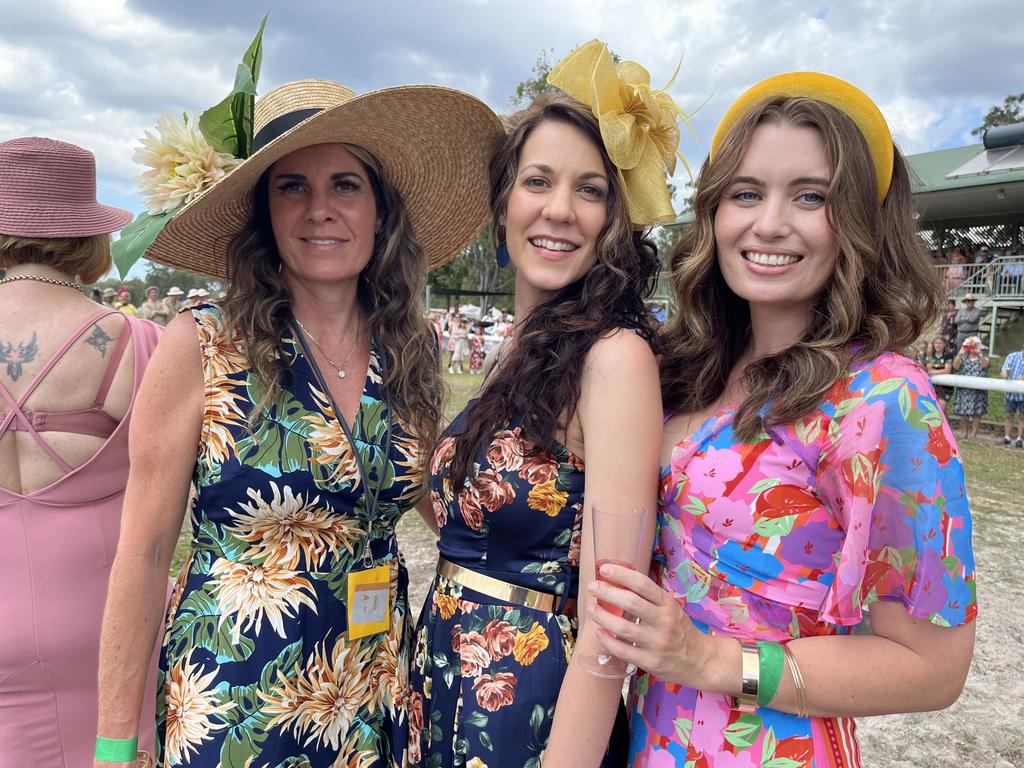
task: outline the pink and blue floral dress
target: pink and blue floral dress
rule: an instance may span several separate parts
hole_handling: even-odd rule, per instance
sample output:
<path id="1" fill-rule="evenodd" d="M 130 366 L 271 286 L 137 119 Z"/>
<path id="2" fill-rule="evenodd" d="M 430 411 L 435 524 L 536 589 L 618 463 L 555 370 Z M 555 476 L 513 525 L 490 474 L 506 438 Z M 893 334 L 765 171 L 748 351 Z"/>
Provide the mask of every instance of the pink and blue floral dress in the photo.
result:
<path id="1" fill-rule="evenodd" d="M 669 467 L 663 467 L 653 577 L 674 595 L 700 630 L 728 636 L 781 642 L 800 637 L 845 634 L 867 630 L 866 609 L 877 600 L 900 602 L 910 615 L 947 627 L 970 623 L 977 614 L 970 516 L 960 455 L 926 374 L 908 359 L 887 352 L 873 360 L 854 365 L 813 413 L 797 422 L 769 429 L 747 444 L 733 436 L 734 406 L 719 411 L 673 449 Z M 861 765 L 852 718 L 804 718 L 762 707 L 754 713 L 740 713 L 727 695 L 685 688 L 641 672 L 632 687 L 630 764 L 636 768 L 814 768 Z"/>

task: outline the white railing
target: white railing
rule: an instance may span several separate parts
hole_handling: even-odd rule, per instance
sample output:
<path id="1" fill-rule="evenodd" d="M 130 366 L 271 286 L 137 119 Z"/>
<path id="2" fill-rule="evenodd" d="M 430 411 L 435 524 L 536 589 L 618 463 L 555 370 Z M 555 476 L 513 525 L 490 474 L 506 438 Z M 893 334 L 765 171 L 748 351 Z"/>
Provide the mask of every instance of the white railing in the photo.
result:
<path id="1" fill-rule="evenodd" d="M 952 374 L 936 374 L 929 377 L 934 385 L 955 386 L 963 388 L 1024 394 L 1024 381 L 1018 380 L 1007 380 L 999 378 L 993 378 Z"/>

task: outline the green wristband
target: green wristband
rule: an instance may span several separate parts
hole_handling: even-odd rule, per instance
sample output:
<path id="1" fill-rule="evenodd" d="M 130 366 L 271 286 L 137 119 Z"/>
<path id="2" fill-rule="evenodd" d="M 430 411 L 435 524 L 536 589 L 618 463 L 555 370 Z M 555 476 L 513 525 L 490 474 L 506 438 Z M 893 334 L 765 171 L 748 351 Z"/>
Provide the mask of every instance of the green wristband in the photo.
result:
<path id="1" fill-rule="evenodd" d="M 758 706 L 768 706 L 776 694 L 780 683 L 784 666 L 784 652 L 781 645 L 773 642 L 761 641 L 757 642 L 760 667 L 760 682 L 758 692 Z"/>
<path id="2" fill-rule="evenodd" d="M 136 760 L 138 751 L 138 738 L 124 739 L 111 739 L 97 736 L 94 756 L 95 760 L 114 762 L 131 762 Z"/>

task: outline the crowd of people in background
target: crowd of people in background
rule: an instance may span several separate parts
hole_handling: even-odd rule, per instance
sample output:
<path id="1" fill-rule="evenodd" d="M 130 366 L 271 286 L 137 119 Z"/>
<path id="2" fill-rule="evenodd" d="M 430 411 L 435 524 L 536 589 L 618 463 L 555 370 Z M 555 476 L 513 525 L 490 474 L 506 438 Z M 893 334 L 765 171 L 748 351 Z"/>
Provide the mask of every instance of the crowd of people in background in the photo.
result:
<path id="1" fill-rule="evenodd" d="M 991 247 L 986 244 L 972 244 L 969 243 L 947 249 L 930 249 L 929 254 L 932 264 L 944 268 L 944 281 L 947 291 L 954 291 L 966 282 L 973 283 L 979 288 L 983 285 L 987 292 L 1005 295 L 1020 292 L 1024 275 L 1024 262 L 992 263 L 998 258 L 1017 255 L 1010 247 Z M 984 267 L 980 281 L 977 278 L 978 267 Z"/>
<path id="2" fill-rule="evenodd" d="M 139 306 L 134 303 L 131 291 L 125 285 L 118 288 L 110 287 L 103 288 L 93 287 L 90 292 L 90 298 L 100 305 L 114 309 L 126 314 L 149 320 L 165 327 L 178 312 L 204 304 L 213 295 L 205 288 L 192 288 L 187 293 L 177 286 L 171 286 L 161 299 L 159 287 L 149 286 L 145 292 L 145 298 Z"/>

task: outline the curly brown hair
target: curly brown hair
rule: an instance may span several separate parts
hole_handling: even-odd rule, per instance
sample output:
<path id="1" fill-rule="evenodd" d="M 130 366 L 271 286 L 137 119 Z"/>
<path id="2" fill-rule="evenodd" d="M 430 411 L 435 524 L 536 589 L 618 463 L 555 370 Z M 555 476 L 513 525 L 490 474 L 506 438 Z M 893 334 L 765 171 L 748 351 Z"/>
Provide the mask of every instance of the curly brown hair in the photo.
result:
<path id="1" fill-rule="evenodd" d="M 359 276 L 358 299 L 368 315 L 368 325 L 383 351 L 387 370 L 383 383 L 399 419 L 415 433 L 422 456 L 428 455 L 439 433 L 446 388 L 441 375 L 436 335 L 424 316 L 423 296 L 427 270 L 426 256 L 416 239 L 403 201 L 394 187 L 381 174 L 379 162 L 362 147 L 343 145 L 362 162 L 374 190 L 381 226 L 374 243 L 372 258 Z M 274 399 L 276 389 L 292 361 L 281 347 L 281 331 L 291 320 L 291 297 L 279 269 L 281 262 L 272 231 L 268 198 L 270 170 L 266 171 L 256 186 L 253 215 L 231 242 L 228 256 L 229 286 L 222 304 L 228 326 L 241 332 L 242 351 L 266 389 L 254 412 L 256 416 Z"/>
<path id="2" fill-rule="evenodd" d="M 893 178 L 884 202 L 878 199 L 874 170 L 866 141 L 854 122 L 837 108 L 810 98 L 794 97 L 767 101 L 750 110 L 731 130 L 714 157 L 704 161 L 693 202 L 695 221 L 678 243 L 670 259 L 672 282 L 680 309 L 662 331 L 664 351 L 660 366 L 664 408 L 690 413 L 710 407 L 723 393 L 730 373 L 750 342 L 750 306 L 727 286 L 717 262 L 714 225 L 719 204 L 738 169 L 756 128 L 764 123 L 816 128 L 823 138 L 832 176 L 826 195 L 826 214 L 839 248 L 835 270 L 813 307 L 805 334 L 798 343 L 774 355 L 753 360 L 743 369 L 742 380 L 748 394 L 735 416 L 734 432 L 742 440 L 752 440 L 764 426 L 788 423 L 808 415 L 855 360 L 869 360 L 885 351 L 903 351 L 936 316 L 943 302 L 941 285 L 916 234 L 909 173 L 903 157 L 894 146 Z"/>
<path id="3" fill-rule="evenodd" d="M 488 379 L 475 403 L 470 406 L 462 430 L 454 435 L 454 454 L 449 472 L 457 486 L 475 475 L 474 463 L 480 450 L 495 432 L 515 419 L 521 419 L 522 434 L 539 450 L 554 450 L 557 431 L 571 421 L 578 403 L 583 365 L 592 344 L 622 328 L 634 329 L 654 347 L 657 343 L 655 324 L 643 301 L 653 292 L 659 266 L 656 248 L 644 232 L 634 231 L 628 215 L 621 178 L 603 145 L 597 120 L 587 106 L 562 94 L 545 94 L 509 119 L 507 137 L 490 165 L 492 229 L 495 242 L 505 242 L 504 228 L 498 222 L 507 209 L 523 147 L 535 128 L 548 121 L 559 121 L 580 129 L 600 151 L 609 183 L 606 221 L 597 241 L 597 261 L 586 274 L 534 308 L 516 329 L 517 342 Z"/>

